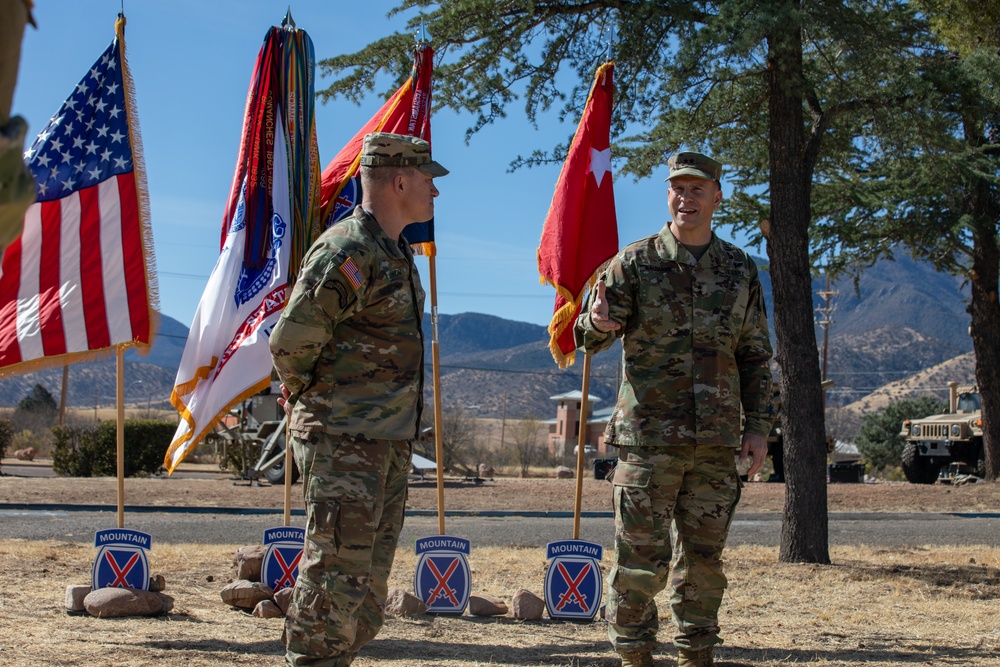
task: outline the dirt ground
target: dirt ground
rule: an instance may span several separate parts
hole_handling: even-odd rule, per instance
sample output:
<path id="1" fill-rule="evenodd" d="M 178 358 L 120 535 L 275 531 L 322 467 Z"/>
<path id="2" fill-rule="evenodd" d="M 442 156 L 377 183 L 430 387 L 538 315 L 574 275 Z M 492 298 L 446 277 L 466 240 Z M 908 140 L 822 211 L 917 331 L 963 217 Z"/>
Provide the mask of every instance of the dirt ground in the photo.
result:
<path id="1" fill-rule="evenodd" d="M 990 548 L 836 548 L 831 551 L 832 565 L 779 564 L 775 548 L 735 547 L 725 552 L 729 589 L 719 618 L 726 643 L 716 651 L 718 667 L 780 667 L 790 665 L 829 667 L 890 667 L 913 664 L 935 667 L 998 667 L 1000 656 L 1000 554 Z M 87 581 L 94 552 L 85 544 L 0 540 L 0 663 L 7 667 L 204 667 L 215 666 L 278 667 L 282 666 L 281 619 L 260 619 L 222 604 L 219 592 L 232 577 L 229 564 L 234 547 L 179 545 L 159 546 L 149 555 L 152 572 L 164 574 L 175 607 L 169 614 L 151 618 L 101 619 L 64 613 L 64 586 Z M 411 618 L 389 618 L 381 634 L 363 650 L 354 667 L 615 667 L 620 664 L 609 648 L 605 622 L 519 621 L 509 617 L 423 615 Z M 474 550 L 471 560 L 473 594 L 491 594 L 509 602 L 514 591 L 522 587 L 541 595 L 546 568 L 542 549 L 488 548 Z M 675 667 L 674 652 L 669 645 L 671 623 L 667 593 L 657 596 L 663 645 L 656 653 L 657 667 Z M 390 585 L 411 590 L 416 558 L 408 548 L 398 553 Z M 607 574 L 607 553 L 601 567 Z"/>
<path id="2" fill-rule="evenodd" d="M 882 482 L 862 484 L 827 484 L 828 509 L 832 512 L 870 511 L 881 512 L 977 512 L 1000 511 L 1000 484 L 984 482 L 955 486 L 939 483 L 932 485 L 916 485 L 905 482 Z M 210 476 L 211 480 L 165 477 L 125 480 L 125 505 L 139 505 L 234 507 L 283 507 L 284 487 L 252 484 L 240 481 L 208 464 L 185 464 L 180 471 Z M 573 511 L 577 483 L 572 479 L 536 478 L 498 478 L 477 483 L 458 479 L 446 479 L 444 501 L 445 510 L 508 510 Z M 116 505 L 117 485 L 115 478 L 53 478 L 16 476 L 24 473 L 23 466 L 9 465 L 6 458 L 0 469 L 0 503 L 60 503 Z M 783 512 L 785 485 L 751 481 L 745 488 L 740 505 L 741 512 Z M 583 511 L 611 511 L 611 486 L 606 481 L 585 477 L 582 486 L 581 507 Z M 411 481 L 408 505 L 410 509 L 437 510 L 437 490 L 434 478 Z M 301 484 L 292 488 L 292 507 L 301 507 Z"/>
<path id="3" fill-rule="evenodd" d="M 777 548 L 743 546 L 726 549 L 725 566 L 730 584 L 720 618 L 726 643 L 716 651 L 718 667 L 779 667 L 792 664 L 825 667 L 892 667 L 898 665 L 1000 667 L 1000 552 L 985 545 L 959 548 L 914 545 L 906 548 L 832 547 L 830 565 L 777 563 Z M 5 667 L 207 667 L 217 665 L 272 667 L 282 666 L 281 619 L 258 619 L 223 604 L 218 593 L 233 578 L 229 563 L 237 545 L 162 545 L 149 552 L 151 572 L 164 575 L 174 606 L 170 613 L 152 618 L 102 619 L 64 613 L 65 586 L 88 583 L 95 550 L 84 544 L 4 539 L 0 533 L 0 662 Z M 605 622 L 521 621 L 504 617 L 426 615 L 408 619 L 392 618 L 354 664 L 360 667 L 616 667 L 619 663 L 609 647 Z M 1000 483 L 919 486 L 906 483 L 832 484 L 827 486 L 830 511 L 1000 511 Z M 192 506 L 282 506 L 283 487 L 248 486 L 207 467 L 185 469 L 210 479 L 151 478 L 126 480 L 126 504 Z M 478 484 L 449 479 L 445 493 L 445 508 L 475 510 L 498 509 L 572 510 L 575 480 L 498 478 Z M 477 548 L 470 558 L 473 594 L 491 594 L 509 603 L 518 587 L 542 594 L 546 565 L 543 549 Z M 115 479 L 75 479 L 12 476 L 19 468 L 5 465 L 0 480 L 0 503 L 53 503 L 116 504 Z M 784 484 L 750 483 L 744 494 L 742 511 L 781 512 L 784 499 Z M 674 667 L 668 594 L 657 596 L 663 645 L 656 654 L 657 667 Z M 586 478 L 583 485 L 583 510 L 610 510 L 610 484 Z M 408 547 L 399 549 L 390 585 L 412 591 L 416 558 Z M 436 509 L 436 487 L 431 480 L 411 484 L 410 508 Z M 300 502 L 301 486 L 293 487 L 293 503 Z M 607 575 L 610 552 L 600 565 Z"/>

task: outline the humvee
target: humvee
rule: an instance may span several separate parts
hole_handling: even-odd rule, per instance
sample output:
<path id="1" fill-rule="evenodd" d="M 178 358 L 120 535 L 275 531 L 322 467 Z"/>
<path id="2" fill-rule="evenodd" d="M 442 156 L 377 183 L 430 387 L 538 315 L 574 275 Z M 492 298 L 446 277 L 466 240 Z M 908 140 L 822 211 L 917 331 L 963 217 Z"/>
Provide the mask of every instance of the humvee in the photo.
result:
<path id="1" fill-rule="evenodd" d="M 984 452 L 980 396 L 977 385 L 960 386 L 957 382 L 949 382 L 949 409 L 947 413 L 903 422 L 900 435 L 906 440 L 902 455 L 902 469 L 909 482 L 919 484 L 932 484 L 938 479 L 940 471 L 950 464 L 957 463 L 968 466 L 973 474 L 983 476 L 985 472 L 985 457 Z"/>

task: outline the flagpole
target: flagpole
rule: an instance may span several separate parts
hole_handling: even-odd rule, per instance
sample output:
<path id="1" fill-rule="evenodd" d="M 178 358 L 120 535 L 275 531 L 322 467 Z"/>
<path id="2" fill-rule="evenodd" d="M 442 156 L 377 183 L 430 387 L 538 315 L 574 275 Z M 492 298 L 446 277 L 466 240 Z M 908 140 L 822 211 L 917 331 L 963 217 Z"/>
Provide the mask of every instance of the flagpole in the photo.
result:
<path id="1" fill-rule="evenodd" d="M 437 492 L 438 522 L 439 534 L 445 535 L 444 496 L 443 459 L 443 438 L 442 427 L 443 421 L 440 390 L 440 368 L 438 338 L 438 318 L 435 255 L 428 255 L 429 265 L 431 309 L 432 354 L 433 402 Z"/>
<path id="2" fill-rule="evenodd" d="M 293 462 L 290 435 L 290 418 L 286 418 L 285 423 L 284 478 L 284 526 L 291 526 L 291 503 L 292 471 Z"/>
<path id="3" fill-rule="evenodd" d="M 573 539 L 579 539 L 580 527 L 585 446 L 587 438 L 587 423 L 589 382 L 591 354 L 584 354 L 582 388 L 582 396 L 580 406 L 577 453 L 576 480 L 574 511 Z"/>
<path id="4" fill-rule="evenodd" d="M 58 423 L 61 427 L 64 423 L 65 419 L 66 402 L 68 381 L 68 363 L 63 365 L 59 408 Z"/>
<path id="5" fill-rule="evenodd" d="M 119 345 L 116 349 L 116 382 L 117 426 L 116 430 L 117 440 L 116 444 L 117 474 L 117 518 L 118 528 L 124 528 L 124 347 Z"/>

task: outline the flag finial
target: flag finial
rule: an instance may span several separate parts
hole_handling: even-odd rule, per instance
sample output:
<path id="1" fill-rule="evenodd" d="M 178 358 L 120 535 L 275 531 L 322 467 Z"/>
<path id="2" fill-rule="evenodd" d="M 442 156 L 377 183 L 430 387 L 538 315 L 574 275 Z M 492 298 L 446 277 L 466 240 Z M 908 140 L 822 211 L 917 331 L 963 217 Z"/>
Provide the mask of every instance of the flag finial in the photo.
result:
<path id="1" fill-rule="evenodd" d="M 426 29 L 424 19 L 421 15 L 420 31 L 415 34 L 415 40 L 418 45 L 425 45 L 430 43 L 431 39 L 431 35 Z"/>
<path id="2" fill-rule="evenodd" d="M 282 21 L 281 26 L 287 29 L 292 30 L 296 28 L 296 25 L 292 17 L 289 4 L 287 9 L 286 14 Z"/>

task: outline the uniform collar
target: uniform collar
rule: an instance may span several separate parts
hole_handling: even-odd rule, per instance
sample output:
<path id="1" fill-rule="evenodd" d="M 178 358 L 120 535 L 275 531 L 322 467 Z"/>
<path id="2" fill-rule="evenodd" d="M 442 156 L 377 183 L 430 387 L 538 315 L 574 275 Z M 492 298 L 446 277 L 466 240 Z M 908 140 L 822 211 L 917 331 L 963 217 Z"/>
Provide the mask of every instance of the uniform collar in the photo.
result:
<path id="1" fill-rule="evenodd" d="M 708 247 L 701 259 L 696 262 L 694 256 L 678 241 L 669 228 L 669 224 L 665 224 L 659 233 L 658 237 L 660 241 L 660 255 L 665 260 L 695 266 L 702 264 L 713 266 L 724 264 L 725 257 L 720 240 L 713 230 Z"/>
<path id="2" fill-rule="evenodd" d="M 354 210 L 353 216 L 361 222 L 364 227 L 378 244 L 390 257 L 399 258 L 407 258 L 413 256 L 408 243 L 402 235 L 400 235 L 400 242 L 393 241 L 384 231 L 374 216 L 358 205 Z"/>

